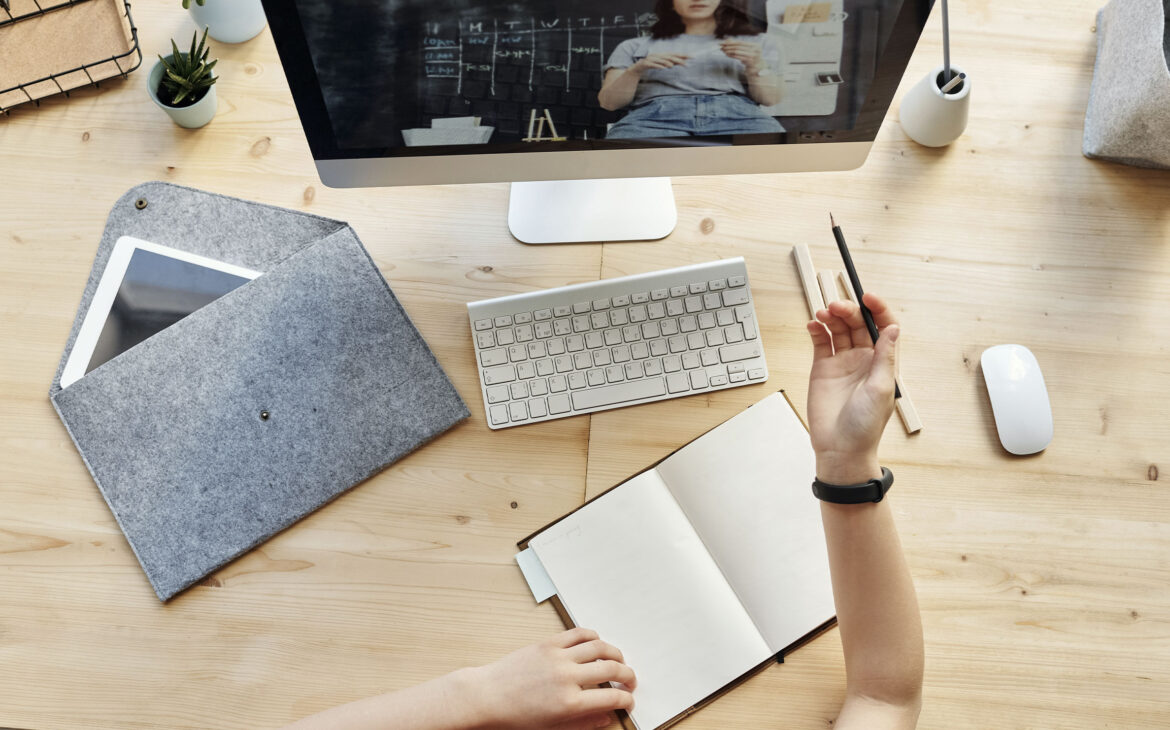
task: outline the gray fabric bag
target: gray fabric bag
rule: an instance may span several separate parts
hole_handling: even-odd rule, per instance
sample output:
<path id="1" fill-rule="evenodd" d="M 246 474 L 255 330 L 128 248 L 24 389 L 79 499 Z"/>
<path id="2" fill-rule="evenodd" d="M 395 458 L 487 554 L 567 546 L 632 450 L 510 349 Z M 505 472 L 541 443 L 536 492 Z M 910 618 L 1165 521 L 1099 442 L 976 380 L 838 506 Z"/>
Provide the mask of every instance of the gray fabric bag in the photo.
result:
<path id="1" fill-rule="evenodd" d="M 468 410 L 351 227 L 343 222 L 159 182 L 138 185 L 120 198 L 111 212 L 75 322 L 50 391 L 51 400 L 159 598 L 166 600 L 467 418 Z M 215 300 L 98 367 L 62 390 L 61 373 L 117 238 L 128 235 L 263 272 L 260 277 Z"/>
<path id="2" fill-rule="evenodd" d="M 1167 19 L 1170 14 L 1170 0 L 1112 0 L 1097 15 L 1098 49 L 1084 128 L 1083 153 L 1086 157 L 1108 160 L 1136 166 L 1170 169 L 1170 32 Z"/>

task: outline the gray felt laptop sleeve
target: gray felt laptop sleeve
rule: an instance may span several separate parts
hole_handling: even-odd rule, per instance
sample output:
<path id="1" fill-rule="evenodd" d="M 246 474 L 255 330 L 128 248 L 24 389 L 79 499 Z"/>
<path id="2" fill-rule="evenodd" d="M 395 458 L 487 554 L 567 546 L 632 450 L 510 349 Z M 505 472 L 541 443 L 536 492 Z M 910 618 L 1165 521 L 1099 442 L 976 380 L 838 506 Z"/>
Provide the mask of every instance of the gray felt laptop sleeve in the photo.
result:
<path id="1" fill-rule="evenodd" d="M 1170 16 L 1170 0 L 1112 0 L 1097 15 L 1098 50 L 1083 134 L 1083 155 L 1103 159 L 1137 166 L 1170 169 Z"/>
<path id="2" fill-rule="evenodd" d="M 468 410 L 351 228 L 346 223 L 157 182 L 134 187 L 116 203 L 109 217 L 82 301 L 49 396 L 160 599 L 166 600 L 468 417 Z M 125 234 L 264 272 L 258 277 L 90 372 L 65 390 L 60 387 L 61 372 L 115 241 Z"/>

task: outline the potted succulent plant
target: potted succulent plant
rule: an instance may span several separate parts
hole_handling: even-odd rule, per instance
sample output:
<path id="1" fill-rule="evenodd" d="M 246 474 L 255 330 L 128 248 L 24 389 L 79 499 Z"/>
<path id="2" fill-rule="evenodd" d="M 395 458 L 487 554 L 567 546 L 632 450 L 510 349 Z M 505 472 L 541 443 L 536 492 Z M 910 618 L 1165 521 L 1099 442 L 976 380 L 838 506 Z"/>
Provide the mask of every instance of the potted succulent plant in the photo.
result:
<path id="1" fill-rule="evenodd" d="M 148 90 L 153 101 L 171 116 L 172 120 L 180 126 L 188 128 L 202 127 L 212 120 L 217 110 L 215 86 L 217 79 L 213 72 L 216 60 L 208 61 L 210 48 L 206 46 L 207 30 L 200 40 L 198 32 L 193 34 L 190 51 L 181 53 L 172 38 L 172 54 L 165 58 L 161 56 L 148 76 Z"/>
<path id="2" fill-rule="evenodd" d="M 188 10 L 197 25 L 208 30 L 212 38 L 223 43 L 238 43 L 249 40 L 259 34 L 267 24 L 261 0 L 193 0 L 182 0 L 183 7 Z"/>

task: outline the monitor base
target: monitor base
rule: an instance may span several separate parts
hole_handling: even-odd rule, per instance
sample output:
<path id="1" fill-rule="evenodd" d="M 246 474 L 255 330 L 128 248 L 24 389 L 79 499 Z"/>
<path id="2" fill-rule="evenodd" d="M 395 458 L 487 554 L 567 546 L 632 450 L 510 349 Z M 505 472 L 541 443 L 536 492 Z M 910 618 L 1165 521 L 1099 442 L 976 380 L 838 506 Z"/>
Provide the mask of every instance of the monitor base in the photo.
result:
<path id="1" fill-rule="evenodd" d="M 566 180 L 512 183 L 509 201 L 508 223 L 512 236 L 525 244 L 611 242 L 661 239 L 672 232 L 677 222 L 677 211 L 669 178 L 630 178 L 626 179 Z"/>

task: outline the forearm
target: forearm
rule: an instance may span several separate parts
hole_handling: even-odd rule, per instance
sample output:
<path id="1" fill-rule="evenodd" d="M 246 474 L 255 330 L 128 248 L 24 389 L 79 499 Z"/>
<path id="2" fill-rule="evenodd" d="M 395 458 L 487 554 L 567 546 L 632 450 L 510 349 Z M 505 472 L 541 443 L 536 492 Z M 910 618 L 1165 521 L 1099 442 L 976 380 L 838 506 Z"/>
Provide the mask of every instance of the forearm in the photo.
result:
<path id="1" fill-rule="evenodd" d="M 880 502 L 851 505 L 825 503 L 821 505 L 840 632 L 844 651 L 849 695 L 914 709 L 915 717 L 921 689 L 924 658 L 921 622 L 914 588 L 899 540 L 888 498 Z M 828 457 L 818 459 L 818 478 L 832 483 L 853 485 L 881 475 L 876 459 L 856 459 L 849 465 Z"/>
<path id="2" fill-rule="evenodd" d="M 393 728 L 410 728 L 414 730 L 477 730 L 488 725 L 479 724 L 484 720 L 474 708 L 471 700 L 473 696 L 471 673 L 475 670 L 461 670 L 408 689 L 367 698 L 329 709 L 289 725 L 284 730 L 387 730 Z"/>
<path id="3" fill-rule="evenodd" d="M 782 94 L 779 76 L 770 70 L 765 70 L 762 75 L 749 75 L 748 92 L 753 101 L 763 106 L 771 106 L 777 104 L 782 99 Z"/>
<path id="4" fill-rule="evenodd" d="M 598 99 L 601 106 L 606 110 L 613 111 L 627 106 L 633 99 L 636 93 L 638 84 L 642 75 L 632 67 L 626 69 L 618 74 L 610 76 L 599 92 Z"/>

